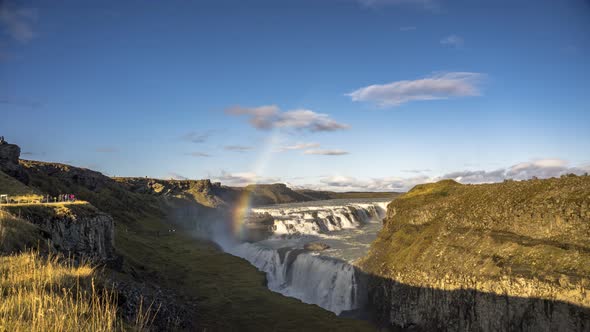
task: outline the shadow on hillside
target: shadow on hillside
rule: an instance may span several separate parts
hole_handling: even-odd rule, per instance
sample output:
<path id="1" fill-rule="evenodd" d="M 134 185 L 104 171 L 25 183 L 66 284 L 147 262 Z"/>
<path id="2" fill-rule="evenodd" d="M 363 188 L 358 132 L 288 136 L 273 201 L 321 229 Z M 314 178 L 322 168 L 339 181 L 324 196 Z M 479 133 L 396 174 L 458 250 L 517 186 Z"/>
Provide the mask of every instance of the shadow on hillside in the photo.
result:
<path id="1" fill-rule="evenodd" d="M 412 286 L 357 270 L 359 279 L 367 292 L 359 296 L 366 296 L 367 304 L 363 310 L 345 313 L 341 315 L 371 320 L 380 327 L 393 331 L 572 331 L 590 331 L 590 308 L 576 305 L 562 301 L 536 298 L 518 297 L 478 291 L 473 289 L 449 290 Z M 515 288 L 522 287 L 515 280 L 511 286 Z M 580 292 L 586 292 L 580 288 Z"/>

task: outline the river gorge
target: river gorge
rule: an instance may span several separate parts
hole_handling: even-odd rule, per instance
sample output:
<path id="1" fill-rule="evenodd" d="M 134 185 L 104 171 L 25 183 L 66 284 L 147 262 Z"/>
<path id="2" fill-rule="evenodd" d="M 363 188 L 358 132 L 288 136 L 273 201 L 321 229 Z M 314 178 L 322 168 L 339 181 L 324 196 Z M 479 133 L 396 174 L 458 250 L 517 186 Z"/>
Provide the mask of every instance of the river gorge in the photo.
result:
<path id="1" fill-rule="evenodd" d="M 251 209 L 250 213 L 254 215 L 270 215 L 274 221 L 270 227 L 271 235 L 260 241 L 224 246 L 226 251 L 247 260 L 261 271 L 266 272 L 268 288 L 281 294 L 299 299 L 306 303 L 314 304 L 338 314 L 363 308 L 367 304 L 366 279 L 354 264 L 357 260 L 365 255 L 381 227 L 381 221 L 385 216 L 388 199 L 336 199 L 330 200 L 276 205 Z M 308 247 L 311 243 L 319 246 L 321 250 L 316 251 Z"/>

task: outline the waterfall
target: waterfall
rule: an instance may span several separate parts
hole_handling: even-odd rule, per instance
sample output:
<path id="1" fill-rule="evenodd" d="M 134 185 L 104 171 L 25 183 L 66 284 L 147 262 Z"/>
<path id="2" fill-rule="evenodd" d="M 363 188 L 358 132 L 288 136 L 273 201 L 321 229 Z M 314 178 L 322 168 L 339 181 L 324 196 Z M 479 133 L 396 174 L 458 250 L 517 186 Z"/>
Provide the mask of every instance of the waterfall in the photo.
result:
<path id="1" fill-rule="evenodd" d="M 315 304 L 338 315 L 343 311 L 358 309 L 364 306 L 367 300 L 366 287 L 364 280 L 353 265 L 336 259 L 312 254 L 301 249 L 282 248 L 277 250 L 263 247 L 256 244 L 245 243 L 231 249 L 230 253 L 246 259 L 260 270 L 267 273 L 268 288 L 283 295 L 297 298 L 306 303 Z"/>
<path id="2" fill-rule="evenodd" d="M 317 234 L 326 233 L 339 230 L 357 228 L 367 223 L 381 221 L 385 216 L 387 202 L 380 202 L 376 203 L 350 203 L 345 205 L 323 206 L 276 207 L 269 207 L 252 209 L 251 213 L 256 214 L 268 214 L 274 218 L 274 223 L 272 227 L 272 232 L 278 235 L 289 234 L 287 235 L 302 234 Z"/>
<path id="3" fill-rule="evenodd" d="M 344 232 L 353 232 L 368 228 L 376 231 L 375 224 L 380 222 L 385 216 L 388 202 L 382 201 L 375 202 L 331 200 L 330 201 L 298 203 L 255 208 L 250 211 L 252 223 L 262 221 L 267 225 L 271 225 L 266 240 L 252 243 L 247 242 L 224 247 L 227 252 L 247 260 L 258 269 L 266 273 L 268 288 L 283 295 L 297 298 L 306 303 L 314 304 L 337 314 L 347 311 L 363 308 L 367 302 L 366 279 L 351 263 L 340 258 L 341 256 L 330 257 L 330 250 L 319 253 L 302 249 L 309 239 L 320 239 L 326 235 L 325 241 L 342 248 L 346 247 Z"/>

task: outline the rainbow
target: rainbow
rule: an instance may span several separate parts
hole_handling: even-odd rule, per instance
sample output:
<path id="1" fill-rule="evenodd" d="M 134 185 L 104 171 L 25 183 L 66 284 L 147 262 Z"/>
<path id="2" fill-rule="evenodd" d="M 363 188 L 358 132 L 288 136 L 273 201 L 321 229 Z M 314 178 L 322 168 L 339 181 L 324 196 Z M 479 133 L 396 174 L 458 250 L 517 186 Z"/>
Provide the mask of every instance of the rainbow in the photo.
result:
<path id="1" fill-rule="evenodd" d="M 252 195 L 250 190 L 243 190 L 239 197 L 235 206 L 232 212 L 232 218 L 231 231 L 235 238 L 241 238 L 244 234 L 244 226 L 246 218 L 249 212 L 251 207 Z"/>
<path id="2" fill-rule="evenodd" d="M 245 229 L 244 225 L 248 214 L 251 208 L 252 198 L 252 191 L 248 190 L 243 190 L 232 211 L 231 231 L 235 238 L 241 238 L 244 234 Z M 274 129 L 266 143 L 265 148 L 256 162 L 254 169 L 254 174 L 258 175 L 263 173 L 270 160 L 273 148 L 277 145 L 279 139 L 278 135 L 279 131 Z M 257 179 L 254 184 L 258 183 Z"/>

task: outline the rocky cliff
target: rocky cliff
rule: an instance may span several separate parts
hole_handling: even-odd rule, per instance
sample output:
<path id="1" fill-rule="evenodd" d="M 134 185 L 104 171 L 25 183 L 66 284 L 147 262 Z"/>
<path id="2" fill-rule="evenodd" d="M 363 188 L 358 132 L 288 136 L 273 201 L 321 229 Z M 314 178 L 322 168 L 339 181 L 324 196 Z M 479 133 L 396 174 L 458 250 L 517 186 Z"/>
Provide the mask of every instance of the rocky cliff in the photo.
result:
<path id="1" fill-rule="evenodd" d="M 99 211 L 91 205 L 83 203 L 84 204 L 50 205 L 26 205 L 6 206 L 2 208 L 13 215 L 25 220 L 39 228 L 55 249 L 63 253 L 79 256 L 95 261 L 103 261 L 114 258 L 115 253 L 114 242 L 114 222 L 111 216 Z"/>
<path id="2" fill-rule="evenodd" d="M 19 163 L 19 160 L 21 151 L 19 146 L 13 144 L 9 144 L 5 142 L 0 144 L 0 170 L 8 175 L 17 179 L 22 182 L 26 183 L 28 179 L 27 175 Z"/>
<path id="3" fill-rule="evenodd" d="M 469 331 L 495 331 L 499 330 L 520 331 L 590 331 L 590 187 L 590 177 L 573 177 L 480 185 L 462 185 L 450 180 L 416 187 L 390 204 L 383 228 L 368 255 L 359 265 L 371 279 L 369 291 L 372 309 L 380 323 L 397 327 L 430 330 Z"/>

